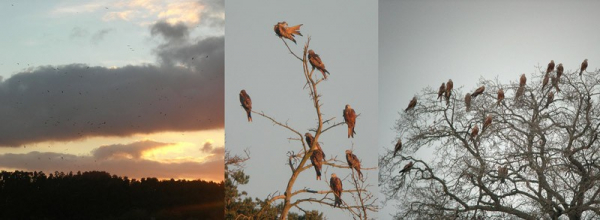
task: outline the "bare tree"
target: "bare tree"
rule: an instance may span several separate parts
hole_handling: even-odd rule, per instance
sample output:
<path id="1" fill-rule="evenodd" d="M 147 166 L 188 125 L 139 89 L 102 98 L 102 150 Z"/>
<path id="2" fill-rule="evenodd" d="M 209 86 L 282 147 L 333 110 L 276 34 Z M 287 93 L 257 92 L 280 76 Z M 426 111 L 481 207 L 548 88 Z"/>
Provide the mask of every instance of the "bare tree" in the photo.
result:
<path id="1" fill-rule="evenodd" d="M 345 125 L 345 122 L 335 122 L 336 117 L 324 119 L 321 110 L 320 96 L 318 90 L 318 84 L 325 82 L 325 78 L 313 73 L 316 70 L 310 66 L 308 57 L 309 51 L 310 38 L 309 36 L 303 48 L 301 56 L 297 55 L 289 46 L 286 41 L 282 38 L 282 40 L 291 54 L 300 62 L 306 80 L 305 89 L 308 88 L 309 93 L 317 119 L 317 124 L 310 131 L 314 136 L 314 140 L 311 147 L 305 140 L 304 135 L 305 132 L 301 132 L 261 111 L 256 110 L 252 110 L 253 113 L 271 121 L 275 125 L 277 125 L 291 132 L 293 136 L 287 139 L 299 142 L 298 149 L 290 150 L 287 156 L 286 155 L 291 174 L 287 180 L 287 185 L 282 194 L 275 192 L 268 197 L 263 207 L 264 211 L 272 204 L 278 201 L 283 201 L 283 207 L 279 219 L 286 219 L 291 208 L 295 207 L 304 212 L 302 204 L 313 203 L 334 207 L 334 194 L 329 185 L 329 177 L 326 173 L 320 181 L 315 180 L 315 185 L 320 184 L 320 187 L 327 190 L 312 190 L 307 186 L 295 186 L 297 179 L 301 172 L 307 171 L 312 172 L 312 163 L 307 163 L 317 148 L 319 138 L 328 130 L 341 125 Z M 348 193 L 352 195 L 353 201 L 345 200 L 340 208 L 348 211 L 357 219 L 368 219 L 368 211 L 376 211 L 376 197 L 366 189 L 371 185 L 364 183 L 368 176 L 361 178 L 353 172 L 349 175 L 341 178 L 343 182 L 349 183 L 344 185 L 342 200 Z M 323 173 L 327 172 L 328 168 L 337 169 L 351 169 L 345 161 L 338 160 L 336 156 L 331 156 L 332 151 L 329 151 L 330 155 L 329 159 L 323 161 Z M 376 166 L 369 168 L 364 168 L 361 170 L 375 170 Z M 262 211 L 255 216 L 255 218 L 260 219 Z M 285 33 L 282 28 L 280 33 Z M 276 25 L 276 33 L 278 30 Z M 328 152 L 326 148 L 324 152 Z"/>
<path id="2" fill-rule="evenodd" d="M 600 108 L 598 101 L 600 90 L 600 72 L 591 72 L 580 77 L 577 72 L 566 73 L 558 78 L 554 72 L 548 74 L 557 81 L 555 85 L 542 88 L 542 82 L 546 71 L 538 66 L 538 72 L 531 74 L 526 85 L 519 86 L 519 75 L 515 75 L 515 80 L 508 83 L 482 79 L 478 84 L 464 92 L 472 92 L 482 84 L 486 89 L 485 93 L 471 100 L 471 111 L 467 112 L 461 87 L 453 91 L 449 106 L 436 101 L 438 91 L 428 87 L 419 94 L 419 104 L 411 111 L 401 113 L 395 129 L 404 142 L 401 154 L 393 158 L 393 147 L 380 157 L 380 186 L 387 201 L 398 201 L 396 218 L 441 219 L 477 219 L 500 218 L 547 219 L 600 219 L 600 168 L 599 164 L 600 154 L 597 140 L 600 126 Z M 481 128 L 488 114 L 493 119 L 491 125 L 481 131 L 471 139 L 471 130 L 476 124 Z M 523 96 L 518 99 L 507 98 L 498 103 L 496 94 L 499 89 L 503 89 L 507 97 L 514 97 L 517 91 L 523 90 Z M 435 153 L 429 158 L 417 158 L 415 152 L 427 148 Z M 410 162 L 414 162 L 413 168 L 403 174 L 397 172 Z"/>

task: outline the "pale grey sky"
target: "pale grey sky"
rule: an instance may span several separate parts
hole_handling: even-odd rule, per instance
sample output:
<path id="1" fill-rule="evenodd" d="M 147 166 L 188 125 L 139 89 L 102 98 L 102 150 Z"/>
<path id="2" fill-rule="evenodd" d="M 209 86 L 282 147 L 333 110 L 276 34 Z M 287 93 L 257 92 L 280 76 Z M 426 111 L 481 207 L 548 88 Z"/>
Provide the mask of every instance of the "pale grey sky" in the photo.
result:
<path id="1" fill-rule="evenodd" d="M 287 41 L 293 51 L 300 54 L 308 36 L 312 37 L 310 48 L 320 55 L 327 68 L 331 73 L 328 80 L 321 83 L 318 89 L 321 95 L 323 118 L 335 117 L 336 122 L 343 121 L 342 112 L 345 105 L 349 104 L 361 115 L 357 120 L 355 139 L 348 139 L 346 125 L 337 127 L 325 133 L 319 140 L 328 159 L 335 156 L 340 160 L 345 161 L 344 151 L 354 146 L 354 152 L 362 161 L 362 167 L 377 167 L 377 160 L 378 76 L 378 48 L 377 1 L 350 2 L 344 1 L 244 1 L 228 0 L 226 6 L 226 83 L 225 100 L 226 148 L 235 154 L 242 154 L 244 149 L 250 149 L 251 158 L 246 164 L 246 173 L 251 176 L 249 185 L 241 187 L 253 197 L 265 198 L 270 194 L 283 192 L 291 174 L 290 170 L 286 163 L 288 150 L 297 152 L 302 149 L 300 143 L 286 139 L 296 135 L 255 114 L 253 123 L 248 123 L 244 111 L 240 106 L 238 95 L 242 88 L 251 96 L 254 110 L 263 112 L 282 122 L 286 122 L 303 134 L 316 126 L 316 115 L 308 94 L 309 90 L 303 88 L 305 83 L 301 62 L 291 55 L 286 47 L 273 31 L 273 26 L 279 21 L 287 21 L 289 25 L 304 24 L 301 29 L 302 36 L 296 37 L 298 44 Z M 343 178 L 350 174 L 350 170 L 324 166 L 323 180 L 317 182 L 313 168 L 302 173 L 294 189 L 310 188 L 316 190 L 329 190 L 326 181 L 332 172 Z M 305 209 L 316 209 L 323 212 L 328 219 L 349 219 L 350 215 L 332 207 L 316 205 L 301 205 Z M 377 193 L 377 170 L 364 172 L 373 193 Z M 351 183 L 344 181 L 344 189 L 349 188 Z M 343 200 L 352 200 L 347 193 Z M 370 217 L 378 217 L 373 212 Z M 301 212 L 294 208 L 292 212 Z"/>
<path id="2" fill-rule="evenodd" d="M 379 2 L 379 136 L 380 155 L 392 148 L 398 136 L 392 128 L 399 117 L 398 113 L 405 109 L 412 97 L 426 87 L 438 88 L 442 82 L 446 82 L 450 77 L 453 81 L 455 89 L 463 86 L 462 92 L 471 91 L 478 87 L 477 83 L 480 78 L 493 79 L 497 77 L 500 82 L 516 81 L 522 72 L 529 75 L 535 71 L 537 65 L 544 67 L 553 59 L 556 64 L 563 63 L 566 72 L 577 70 L 584 59 L 589 59 L 589 70 L 595 70 L 600 64 L 600 33 L 597 23 L 600 19 L 600 15 L 596 13 L 600 5 L 598 1 L 573 2 L 553 1 L 506 2 L 450 1 L 383 1 Z M 380 211 L 380 219 L 391 219 L 391 214 L 397 211 L 391 202 Z M 419 151 L 416 156 L 422 158 L 432 152 Z"/>

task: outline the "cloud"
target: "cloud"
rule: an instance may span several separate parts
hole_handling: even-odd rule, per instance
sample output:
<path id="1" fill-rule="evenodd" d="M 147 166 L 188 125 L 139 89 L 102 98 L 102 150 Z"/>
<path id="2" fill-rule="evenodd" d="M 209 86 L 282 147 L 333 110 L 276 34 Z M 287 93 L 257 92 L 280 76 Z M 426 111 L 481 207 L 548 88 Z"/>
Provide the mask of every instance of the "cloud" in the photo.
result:
<path id="1" fill-rule="evenodd" d="M 111 28 L 106 28 L 108 29 L 102 29 L 93 34 L 91 38 L 91 42 L 95 44 L 99 43 L 100 41 L 104 39 L 105 35 L 106 35 L 111 32 L 115 30 Z"/>
<path id="2" fill-rule="evenodd" d="M 172 145 L 172 143 L 163 143 L 147 140 L 145 141 L 141 141 L 128 144 L 120 144 L 108 145 L 102 146 L 96 149 L 91 152 L 94 158 L 99 159 L 118 158 L 141 159 L 142 153 L 149 150 L 167 146 Z"/>
<path id="3" fill-rule="evenodd" d="M 172 25 L 164 21 L 160 21 L 151 26 L 151 33 L 153 36 L 158 35 L 163 36 L 166 40 L 171 41 L 179 41 L 183 40 L 187 38 L 189 34 L 188 28 L 182 23 L 181 22 L 174 25 Z"/>
<path id="4" fill-rule="evenodd" d="M 80 156 L 69 154 L 36 151 L 23 154 L 15 154 L 9 153 L 0 155 L 0 167 L 33 171 L 43 171 L 46 173 L 52 173 L 56 171 L 70 172 L 68 171 L 101 170 L 120 176 L 127 176 L 131 178 L 154 177 L 165 179 L 166 178 L 176 178 L 199 179 L 219 181 L 223 179 L 224 167 L 223 156 L 202 162 L 192 162 L 188 161 L 179 163 L 175 162 L 169 163 L 140 159 L 136 160 L 120 158 L 101 160 L 91 156 Z"/>

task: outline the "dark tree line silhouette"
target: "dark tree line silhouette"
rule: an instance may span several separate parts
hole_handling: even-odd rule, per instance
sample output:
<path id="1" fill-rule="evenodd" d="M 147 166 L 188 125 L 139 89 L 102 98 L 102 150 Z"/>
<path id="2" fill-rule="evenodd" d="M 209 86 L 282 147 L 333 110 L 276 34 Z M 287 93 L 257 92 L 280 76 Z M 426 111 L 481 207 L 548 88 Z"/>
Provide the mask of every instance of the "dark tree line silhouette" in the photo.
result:
<path id="1" fill-rule="evenodd" d="M 0 175 L 0 219 L 148 219 L 152 218 L 161 219 L 223 219 L 223 212 L 224 184 L 199 180 L 160 180 L 152 178 L 131 179 L 110 174 L 103 171 L 95 171 L 71 173 L 56 172 L 48 175 L 42 172 L 36 172 L 16 171 L 12 172 L 2 171 Z"/>

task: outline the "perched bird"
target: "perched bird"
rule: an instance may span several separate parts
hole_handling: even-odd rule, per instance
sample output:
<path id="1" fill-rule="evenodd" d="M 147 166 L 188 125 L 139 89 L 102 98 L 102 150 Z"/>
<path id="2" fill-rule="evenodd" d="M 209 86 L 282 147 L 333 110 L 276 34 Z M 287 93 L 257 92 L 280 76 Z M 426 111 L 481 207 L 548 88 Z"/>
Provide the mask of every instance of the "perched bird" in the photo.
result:
<path id="1" fill-rule="evenodd" d="M 322 61 L 319 55 L 317 54 L 312 50 L 312 49 L 308 51 L 308 58 L 311 65 L 314 70 L 315 68 L 322 72 L 324 78 L 327 79 L 327 75 L 325 73 L 329 74 L 329 73 L 325 68 L 325 66 Z"/>
<path id="2" fill-rule="evenodd" d="M 471 94 L 472 97 L 476 97 L 481 94 L 485 91 L 485 86 L 482 86 L 477 89 L 476 90 L 473 94 Z"/>
<path id="3" fill-rule="evenodd" d="M 588 66 L 588 59 L 586 59 L 582 62 L 579 75 L 581 76 L 583 71 L 587 71 L 586 70 Z"/>
<path id="4" fill-rule="evenodd" d="M 314 167 L 316 174 L 316 180 L 321 180 L 321 172 L 323 163 L 325 159 L 325 157 L 324 153 L 320 147 L 316 149 L 315 149 L 312 154 L 310 158 L 311 162 Z"/>
<path id="5" fill-rule="evenodd" d="M 497 99 L 497 105 L 501 105 L 500 104 L 503 100 L 505 98 L 503 89 L 502 88 L 498 90 Z"/>
<path id="6" fill-rule="evenodd" d="M 498 167 L 498 175 L 501 181 L 501 183 L 504 183 L 505 181 L 505 179 L 508 175 L 508 167 L 506 166 L 502 167 Z"/>
<path id="7" fill-rule="evenodd" d="M 411 109 L 412 109 L 416 106 L 417 102 L 417 100 L 416 95 L 409 103 L 408 107 L 405 109 L 405 113 L 406 112 Z"/>
<path id="8" fill-rule="evenodd" d="M 251 122 L 252 122 L 251 112 L 252 110 L 252 102 L 250 97 L 246 92 L 245 90 L 241 90 L 239 96 L 241 104 L 241 105 L 245 110 L 247 113 L 248 121 Z"/>
<path id="9" fill-rule="evenodd" d="M 466 111 L 468 112 L 470 110 L 471 104 L 471 97 L 470 93 L 467 93 L 465 96 L 465 101 Z"/>
<path id="10" fill-rule="evenodd" d="M 490 115 L 488 115 L 485 120 L 484 123 L 483 127 L 483 131 L 485 131 L 486 128 L 491 125 L 492 121 L 492 116 Z"/>
<path id="11" fill-rule="evenodd" d="M 546 73 L 543 79 L 542 89 L 547 85 L 549 80 L 550 74 L 547 73 L 547 75 Z"/>
<path id="12" fill-rule="evenodd" d="M 343 109 L 343 115 L 345 122 L 348 126 L 348 138 L 352 137 L 353 139 L 353 136 L 356 132 L 354 130 L 357 116 L 354 110 L 347 104 L 345 107 L 344 111 Z"/>
<path id="13" fill-rule="evenodd" d="M 442 101 L 441 100 L 441 99 L 444 95 L 446 91 L 446 87 L 444 81 L 439 88 L 438 93 L 438 100 Z"/>
<path id="14" fill-rule="evenodd" d="M 281 38 L 286 38 L 290 40 L 296 44 L 296 42 L 294 38 L 294 35 L 298 35 L 302 36 L 299 29 L 303 25 L 301 24 L 295 26 L 289 27 L 288 26 L 287 22 L 283 21 L 284 22 L 279 22 L 274 26 L 274 30 L 277 36 Z"/>
<path id="15" fill-rule="evenodd" d="M 308 145 L 308 146 L 312 148 L 312 143 L 314 142 L 314 138 L 311 133 L 307 132 L 306 134 L 305 132 L 305 139 Z M 315 141 L 316 149 L 320 149 L 322 152 L 322 150 L 319 143 Z M 323 154 L 324 159 L 325 158 L 325 154 Z"/>
<path id="16" fill-rule="evenodd" d="M 404 166 L 404 168 L 398 173 L 404 173 L 410 171 L 410 169 L 411 169 L 413 165 L 413 161 L 410 161 L 409 163 Z"/>
<path id="17" fill-rule="evenodd" d="M 478 135 L 479 131 L 479 129 L 477 125 L 475 125 L 472 130 L 471 133 L 471 138 L 473 138 Z"/>
<path id="18" fill-rule="evenodd" d="M 564 67 L 563 67 L 562 63 L 559 63 L 559 64 L 556 69 L 557 69 L 557 76 L 556 76 L 559 81 L 560 79 L 560 78 L 562 75 L 564 71 Z"/>
<path id="19" fill-rule="evenodd" d="M 549 73 L 553 71 L 555 66 L 555 64 L 553 60 L 552 59 L 548 65 L 546 73 Z"/>
<path id="20" fill-rule="evenodd" d="M 346 150 L 345 152 L 348 165 L 351 169 L 355 169 L 359 175 L 359 178 L 363 179 L 362 178 L 363 176 L 361 170 L 360 172 L 361 166 L 360 161 L 355 154 L 353 154 L 351 150 Z"/>
<path id="21" fill-rule="evenodd" d="M 450 98 L 453 87 L 453 82 L 450 78 L 446 84 L 446 90 L 445 94 L 446 100 L 447 104 L 449 104 L 449 98 Z"/>
<path id="22" fill-rule="evenodd" d="M 516 94 L 515 92 L 515 101 L 518 101 L 521 97 L 522 96 L 524 95 L 524 87 L 520 87 L 517 90 Z"/>
<path id="23" fill-rule="evenodd" d="M 526 85 L 526 83 L 527 79 L 525 74 L 522 74 L 520 78 L 520 85 L 518 86 L 522 87 Z"/>
<path id="24" fill-rule="evenodd" d="M 397 152 L 401 151 L 402 147 L 402 144 L 401 139 L 398 139 L 398 140 L 395 146 L 394 151 L 393 157 L 395 157 L 397 153 Z"/>
<path id="25" fill-rule="evenodd" d="M 332 190 L 334 193 L 335 198 L 334 207 L 335 208 L 336 206 L 339 207 L 342 205 L 341 195 L 343 190 L 342 183 L 342 181 L 337 177 L 338 176 L 334 173 L 331 174 L 330 182 L 330 186 Z"/>
<path id="26" fill-rule="evenodd" d="M 556 91 L 558 92 L 556 93 L 560 92 L 559 86 L 558 84 L 558 80 L 557 78 L 552 76 L 551 79 L 552 86 L 555 87 Z"/>
<path id="27" fill-rule="evenodd" d="M 547 99 L 547 104 L 546 102 L 545 108 L 548 108 L 549 104 L 551 104 L 553 102 L 554 98 L 554 92 L 550 91 L 552 92 L 549 92 Z"/>

